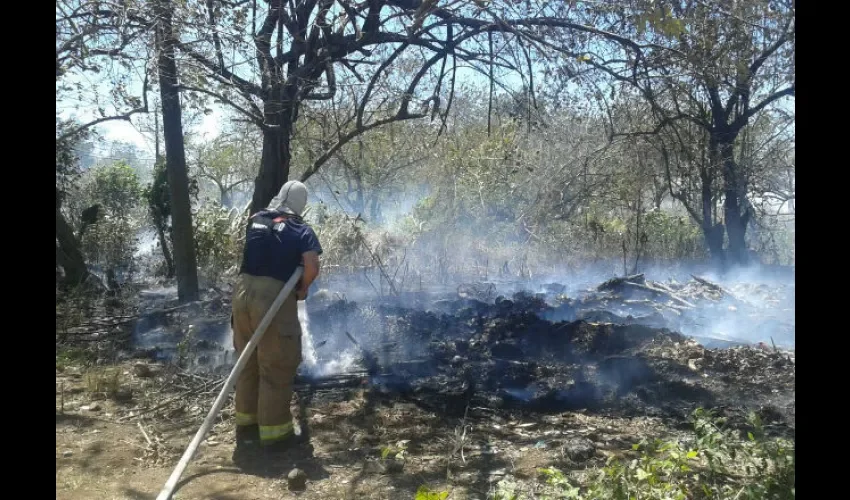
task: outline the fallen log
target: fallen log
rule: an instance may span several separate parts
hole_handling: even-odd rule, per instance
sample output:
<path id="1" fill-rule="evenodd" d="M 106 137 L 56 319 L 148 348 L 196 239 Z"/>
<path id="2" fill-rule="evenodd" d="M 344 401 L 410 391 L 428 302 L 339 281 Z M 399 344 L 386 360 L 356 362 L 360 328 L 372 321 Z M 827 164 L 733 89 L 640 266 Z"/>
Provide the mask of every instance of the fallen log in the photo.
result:
<path id="1" fill-rule="evenodd" d="M 670 288 L 664 284 L 660 282 L 652 282 L 652 287 L 657 288 L 672 294 L 675 294 L 675 291 Z"/>

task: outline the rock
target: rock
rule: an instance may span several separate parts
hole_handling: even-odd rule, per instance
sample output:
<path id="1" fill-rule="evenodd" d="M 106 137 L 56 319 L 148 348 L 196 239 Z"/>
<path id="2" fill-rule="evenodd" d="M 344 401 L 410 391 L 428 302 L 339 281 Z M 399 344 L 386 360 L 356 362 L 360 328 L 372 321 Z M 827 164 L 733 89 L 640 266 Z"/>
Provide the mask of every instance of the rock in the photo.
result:
<path id="1" fill-rule="evenodd" d="M 586 461 L 593 457 L 596 451 L 594 443 L 588 439 L 584 438 L 571 438 L 564 443 L 563 450 L 564 454 L 572 460 L 575 461 Z"/>
<path id="2" fill-rule="evenodd" d="M 98 403 L 94 402 L 89 405 L 82 406 L 81 405 L 80 410 L 85 411 L 89 411 L 93 412 L 100 411 L 101 409 L 100 405 Z"/>
<path id="3" fill-rule="evenodd" d="M 133 393 L 132 389 L 122 388 L 117 390 L 111 394 L 112 399 L 119 402 L 127 402 L 131 401 L 133 397 Z"/>
<path id="4" fill-rule="evenodd" d="M 150 366 L 144 363 L 136 363 L 133 367 L 134 374 L 141 378 L 146 378 L 151 377 L 154 375 L 153 371 Z"/>
<path id="5" fill-rule="evenodd" d="M 306 485 L 307 477 L 306 473 L 302 470 L 297 468 L 293 468 L 287 476 L 288 489 L 293 490 L 300 490 L 304 489 Z"/>
<path id="6" fill-rule="evenodd" d="M 69 450 L 67 450 L 63 452 L 63 457 L 66 458 L 71 457 L 73 454 L 73 452 Z"/>

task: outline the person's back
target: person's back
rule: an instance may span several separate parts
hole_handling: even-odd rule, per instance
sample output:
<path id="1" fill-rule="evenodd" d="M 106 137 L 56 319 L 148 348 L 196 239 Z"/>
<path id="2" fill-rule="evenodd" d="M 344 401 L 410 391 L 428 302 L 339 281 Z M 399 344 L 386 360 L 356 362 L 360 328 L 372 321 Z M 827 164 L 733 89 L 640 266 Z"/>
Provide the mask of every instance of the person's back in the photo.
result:
<path id="1" fill-rule="evenodd" d="M 237 460 L 258 440 L 264 449 L 272 451 L 286 447 L 295 435 L 290 406 L 294 378 L 301 359 L 301 328 L 297 314 L 297 301 L 306 298 L 308 288 L 319 273 L 318 257 L 323 251 L 314 232 L 301 218 L 307 199 L 307 189 L 298 181 L 289 181 L 267 209 L 254 214 L 248 222 L 245 246 L 238 279 L 234 289 L 232 323 L 235 349 L 241 353 L 279 293 L 299 265 L 304 265 L 304 273 L 297 288 L 283 303 L 259 343 L 256 351 L 249 360 L 237 383 L 236 404 L 237 448 L 233 458 Z"/>
<path id="2" fill-rule="evenodd" d="M 272 277 L 285 283 L 300 263 L 304 252 L 315 250 L 318 245 L 318 241 L 311 227 L 296 217 L 276 211 L 264 210 L 254 215 L 248 225 L 240 272 L 250 275 Z"/>

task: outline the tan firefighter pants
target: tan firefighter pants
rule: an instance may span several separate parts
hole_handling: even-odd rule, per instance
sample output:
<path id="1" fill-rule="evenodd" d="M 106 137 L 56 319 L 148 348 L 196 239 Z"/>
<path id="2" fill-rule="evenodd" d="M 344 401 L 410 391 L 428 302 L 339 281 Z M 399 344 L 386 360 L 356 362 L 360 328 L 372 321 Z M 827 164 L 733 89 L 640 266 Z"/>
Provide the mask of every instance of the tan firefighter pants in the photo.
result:
<path id="1" fill-rule="evenodd" d="M 301 361 L 301 327 L 298 319 L 296 298 L 293 292 L 284 302 L 266 331 L 237 381 L 235 400 L 237 426 L 259 424 L 261 444 L 266 444 L 286 438 L 293 433 L 293 423 L 290 408 L 295 374 Z M 280 280 L 243 274 L 237 279 L 232 300 L 234 348 L 241 353 L 284 285 Z"/>

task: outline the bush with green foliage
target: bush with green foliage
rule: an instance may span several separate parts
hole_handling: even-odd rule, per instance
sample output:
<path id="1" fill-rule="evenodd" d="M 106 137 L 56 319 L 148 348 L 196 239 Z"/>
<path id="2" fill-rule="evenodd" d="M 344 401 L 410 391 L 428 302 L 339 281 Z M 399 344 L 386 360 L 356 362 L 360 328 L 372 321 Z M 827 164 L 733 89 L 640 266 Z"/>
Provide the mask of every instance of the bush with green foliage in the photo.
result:
<path id="1" fill-rule="evenodd" d="M 198 264 L 208 279 L 215 281 L 235 272 L 241 259 L 241 252 L 244 241 L 244 218 L 237 211 L 225 208 L 215 203 L 210 203 L 202 206 L 194 214 L 194 229 L 196 256 Z"/>
<path id="2" fill-rule="evenodd" d="M 726 499 L 747 500 L 791 500 L 795 498 L 795 457 L 794 442 L 781 438 L 770 438 L 765 435 L 764 426 L 756 414 L 750 414 L 749 424 L 750 430 L 742 437 L 740 431 L 725 426 L 725 420 L 714 416 L 710 411 L 698 410 L 693 414 L 694 438 L 687 440 L 663 441 L 659 440 L 645 441 L 634 445 L 632 450 L 640 455 L 631 460 L 610 459 L 606 466 L 591 476 L 587 484 L 581 486 L 567 478 L 565 474 L 554 468 L 540 469 L 543 475 L 556 492 L 553 498 L 587 500 L 690 500 L 694 499 L 717 500 Z"/>
<path id="3" fill-rule="evenodd" d="M 646 254 L 648 258 L 659 260 L 697 259 L 707 257 L 703 236 L 700 228 L 691 222 L 687 216 L 675 215 L 659 210 L 652 210 L 645 214 L 642 221 L 642 231 L 647 235 Z"/>
<path id="4" fill-rule="evenodd" d="M 120 161 L 109 165 L 99 165 L 87 171 L 80 177 L 79 188 L 68 202 L 68 207 L 74 216 L 80 218 L 85 208 L 100 205 L 99 216 L 93 224 L 87 227 L 81 238 L 81 244 L 89 265 L 99 266 L 108 274 L 114 274 L 117 270 L 132 271 L 132 263 L 137 244 L 137 234 L 142 225 L 140 206 L 143 190 L 136 171 L 125 163 Z M 77 226 L 82 227 L 82 223 L 78 222 Z"/>

